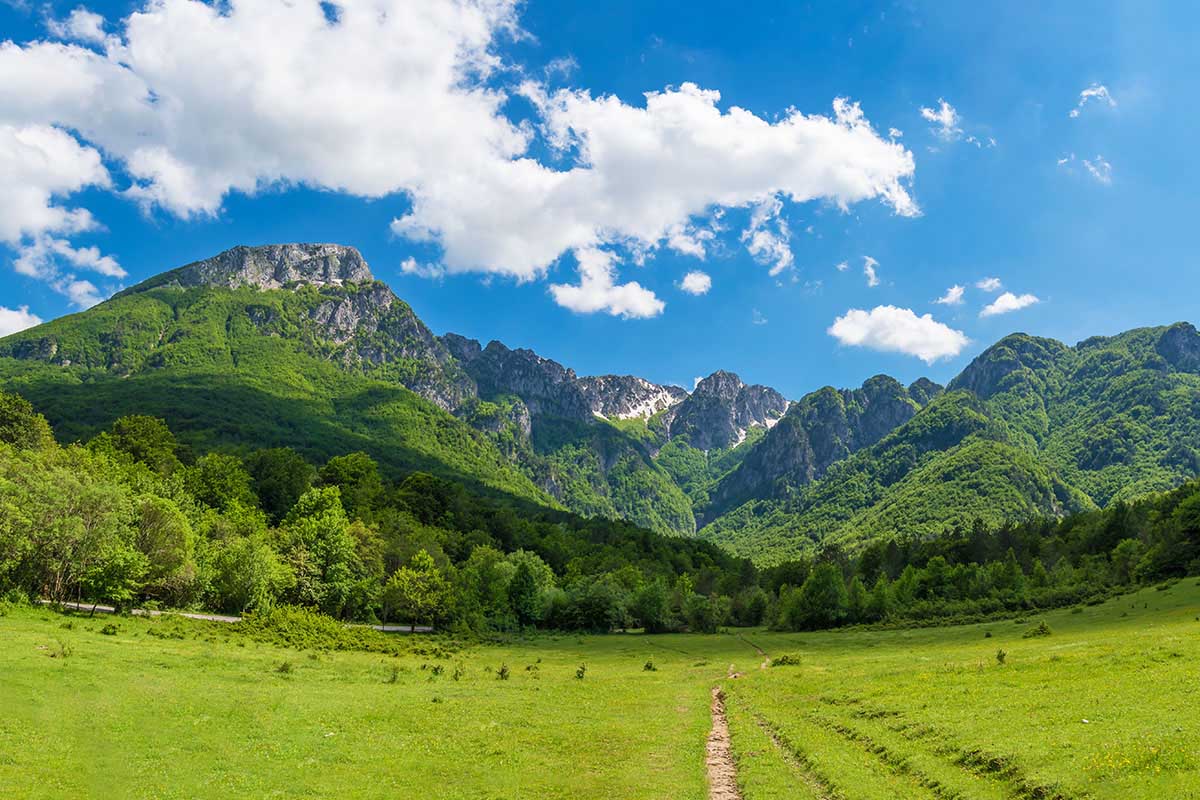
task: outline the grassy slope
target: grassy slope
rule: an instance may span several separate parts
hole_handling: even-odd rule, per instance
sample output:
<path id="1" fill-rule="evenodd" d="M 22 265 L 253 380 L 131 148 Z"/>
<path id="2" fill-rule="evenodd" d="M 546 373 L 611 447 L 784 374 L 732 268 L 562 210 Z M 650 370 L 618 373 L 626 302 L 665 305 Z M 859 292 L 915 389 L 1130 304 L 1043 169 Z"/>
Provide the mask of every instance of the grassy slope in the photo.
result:
<path id="1" fill-rule="evenodd" d="M 439 658 L 419 654 L 307 653 L 258 644 L 215 624 L 122 618 L 116 637 L 98 633 L 107 619 L 63 618 L 46 610 L 17 610 L 0 619 L 0 786 L 7 797 L 72 797 L 417 796 L 436 798 L 704 798 L 703 745 L 709 725 L 708 690 L 720 684 L 726 693 L 745 800 L 837 796 L 846 798 L 1011 797 L 1024 787 L 1054 787 L 1062 797 L 1129 798 L 1189 797 L 1200 793 L 1200 723 L 1194 714 L 1194 666 L 1200 658 L 1200 587 L 1190 578 L 1166 591 L 1148 590 L 1075 613 L 1063 610 L 1032 619 L 947 628 L 790 634 L 750 633 L 746 638 L 772 655 L 799 654 L 801 666 L 758 669 L 761 658 L 743 639 L 729 635 L 545 637 L 504 646 L 477 646 Z M 1027 640 L 1021 635 L 1044 618 L 1053 635 Z M 508 663 L 512 679 L 500 682 L 488 671 Z M 150 631 L 184 631 L 183 640 L 154 638 Z M 467 674 L 457 683 L 448 674 L 461 661 Z M 421 665 L 444 664 L 447 673 L 435 677 Z M 50 658 L 62 642 L 72 649 L 68 658 Z M 580 662 L 589 666 L 584 681 L 573 677 Z M 295 666 L 288 676 L 275 671 L 286 660 Z M 642 671 L 649 657 L 658 671 Z M 745 677 L 727 679 L 730 667 Z"/>
<path id="2" fill-rule="evenodd" d="M 726 682 L 739 758 L 755 767 L 745 770 L 745 798 L 805 796 L 780 790 L 782 786 L 817 783 L 847 798 L 936 797 L 1014 797 L 1020 790 L 1055 789 L 1059 794 L 1027 795 L 1126 799 L 1200 796 L 1200 724 L 1193 713 L 1195 664 L 1200 657 L 1200 590 L 1194 577 L 1163 592 L 1150 589 L 1075 613 L 1063 611 L 1025 620 L 938 629 L 766 636 L 756 641 L 773 654 L 800 653 L 801 666 L 772 668 L 743 681 Z M 793 745 L 794 753 L 764 741 L 758 721 L 769 724 Z M 1044 618 L 1054 633 L 1048 637 L 1025 639 L 1022 634 Z M 1006 650 L 1006 664 L 997 663 L 996 650 Z"/>
<path id="3" fill-rule="evenodd" d="M 337 349 L 314 334 L 307 322 L 308 309 L 340 290 L 305 288 L 295 291 L 157 289 L 114 299 L 86 313 L 65 317 L 0 342 L 0 387 L 21 393 L 49 418 L 60 438 L 68 441 L 90 437 L 123 414 L 140 413 L 165 417 L 182 441 L 198 451 L 291 445 L 315 461 L 359 449 L 369 451 L 394 473 L 421 469 L 543 502 L 551 501 L 507 461 L 489 439 L 396 383 L 342 368 L 331 359 Z M 58 345 L 57 360 L 70 360 L 70 366 L 4 357 L 49 337 Z"/>

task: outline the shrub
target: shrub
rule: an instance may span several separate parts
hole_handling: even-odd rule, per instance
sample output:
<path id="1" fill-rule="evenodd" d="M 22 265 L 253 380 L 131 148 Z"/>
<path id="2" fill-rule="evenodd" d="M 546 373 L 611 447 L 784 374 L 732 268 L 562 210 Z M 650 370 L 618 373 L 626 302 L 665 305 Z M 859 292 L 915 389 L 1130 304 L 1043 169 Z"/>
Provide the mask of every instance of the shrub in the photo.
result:
<path id="1" fill-rule="evenodd" d="M 114 623 L 107 623 L 99 631 L 102 635 L 113 636 L 117 635 L 119 629 Z"/>
<path id="2" fill-rule="evenodd" d="M 508 680 L 510 676 L 510 670 L 507 664 L 502 664 L 496 671 L 496 675 L 497 679 L 502 680 Z"/>
<path id="3" fill-rule="evenodd" d="M 647 660 L 643 667 L 643 671 L 657 671 L 657 667 L 652 660 Z"/>
<path id="4" fill-rule="evenodd" d="M 1007 652 L 1002 649 L 998 649 L 996 653 L 995 657 L 998 663 L 1002 665 L 1006 663 Z"/>
<path id="5" fill-rule="evenodd" d="M 984 638 L 992 638 L 993 634 L 990 630 L 988 630 L 984 632 Z"/>
<path id="6" fill-rule="evenodd" d="M 575 675 L 576 679 L 583 680 L 587 672 L 587 668 L 585 664 L 581 664 L 577 669 Z"/>
<path id="7" fill-rule="evenodd" d="M 773 667 L 792 666 L 799 666 L 801 662 L 801 658 L 799 654 L 783 654 L 771 660 L 769 664 Z"/>
<path id="8" fill-rule="evenodd" d="M 275 670 L 277 673 L 286 675 L 291 674 L 294 670 L 294 666 L 291 661 L 283 661 L 277 666 Z"/>
<path id="9" fill-rule="evenodd" d="M 1023 638 L 1034 638 L 1050 636 L 1052 632 L 1048 625 L 1043 621 L 1036 626 L 1028 630 L 1023 634 Z"/>

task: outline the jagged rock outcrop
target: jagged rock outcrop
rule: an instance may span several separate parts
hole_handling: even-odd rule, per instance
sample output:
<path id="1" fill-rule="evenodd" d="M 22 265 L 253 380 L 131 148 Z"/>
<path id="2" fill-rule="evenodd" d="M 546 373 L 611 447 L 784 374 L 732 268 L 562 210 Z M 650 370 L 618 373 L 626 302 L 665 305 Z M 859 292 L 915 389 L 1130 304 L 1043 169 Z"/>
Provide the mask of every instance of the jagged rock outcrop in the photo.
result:
<path id="1" fill-rule="evenodd" d="M 578 385 L 589 404 L 593 415 L 609 419 L 624 419 L 647 418 L 667 409 L 686 398 L 688 393 L 679 386 L 661 386 L 635 376 L 624 376 L 606 375 L 578 379 Z"/>
<path id="2" fill-rule="evenodd" d="M 914 401 L 923 406 L 927 404 L 943 392 L 945 387 L 925 377 L 921 377 L 908 386 L 908 391 L 909 395 Z"/>
<path id="3" fill-rule="evenodd" d="M 672 406 L 688 395 L 682 388 L 659 386 L 636 376 L 614 376 L 578 377 L 573 370 L 526 349 L 511 349 L 496 341 L 490 342 L 485 349 L 478 341 L 448 332 L 440 341 L 475 380 L 483 398 L 511 395 L 521 398 L 534 416 L 552 416 L 584 421 L 597 417 L 609 419 L 625 419 L 650 416 Z"/>
<path id="4" fill-rule="evenodd" d="M 1200 371 L 1200 333 L 1191 323 L 1179 322 L 1166 329 L 1158 340 L 1155 349 L 1171 366 L 1178 370 L 1188 372 Z"/>
<path id="5" fill-rule="evenodd" d="M 217 286 L 229 288 L 250 287 L 262 289 L 278 289 L 295 284 L 306 284 L 318 286 L 341 286 L 346 284 L 370 282 L 374 279 L 366 262 L 356 248 L 334 244 L 276 244 L 255 247 L 237 246 L 210 258 L 201 260 L 161 274 L 120 294 L 128 294 L 162 286 L 196 287 L 201 286 Z"/>
<path id="6" fill-rule="evenodd" d="M 698 383 L 693 393 L 669 410 L 663 418 L 670 438 L 686 437 L 692 446 L 702 450 L 730 447 L 741 442 L 749 428 L 754 426 L 771 427 L 785 414 L 789 402 L 778 392 L 766 386 L 744 384 L 737 375 L 722 370 L 714 373 Z"/>
<path id="7" fill-rule="evenodd" d="M 550 416 L 587 421 L 592 418 L 590 405 L 577 384 L 577 377 L 574 371 L 550 359 L 546 359 L 527 349 L 511 349 L 497 341 L 492 341 L 484 348 L 479 348 L 479 343 L 456 335 L 449 335 L 441 340 L 449 352 L 454 353 L 465 370 L 477 382 L 480 398 L 489 399 L 512 394 L 524 402 L 532 416 Z"/>
<path id="8" fill-rule="evenodd" d="M 912 398 L 908 390 L 889 376 L 880 375 L 867 380 L 859 390 L 841 390 L 825 387 L 793 403 L 786 414 L 749 453 L 741 464 L 718 484 L 703 515 L 705 521 L 751 498 L 777 497 L 822 477 L 832 465 L 859 450 L 874 444 L 915 415 L 923 404 Z M 930 388 L 922 386 L 923 394 Z"/>

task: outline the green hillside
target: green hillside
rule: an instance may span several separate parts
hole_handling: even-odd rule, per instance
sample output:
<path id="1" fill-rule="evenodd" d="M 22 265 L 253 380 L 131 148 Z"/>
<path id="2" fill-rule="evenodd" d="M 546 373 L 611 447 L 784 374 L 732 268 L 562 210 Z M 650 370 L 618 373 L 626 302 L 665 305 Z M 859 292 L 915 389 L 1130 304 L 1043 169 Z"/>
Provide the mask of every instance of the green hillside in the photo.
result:
<path id="1" fill-rule="evenodd" d="M 197 452 L 291 446 L 315 462 L 358 449 L 369 453 L 393 474 L 421 470 L 551 504 L 552 500 L 507 460 L 488 437 L 399 384 L 398 377 L 425 368 L 421 362 L 400 359 L 375 367 L 348 366 L 337 359 L 344 347 L 329 339 L 311 313 L 325 302 L 344 300 L 365 287 L 300 286 L 282 290 L 160 287 L 120 296 L 82 314 L 65 317 L 0 341 L 0 387 L 23 395 L 48 417 L 61 441 L 86 440 L 125 414 L 148 414 L 165 418 L 183 443 Z"/>
<path id="2" fill-rule="evenodd" d="M 990 525 L 1042 515 L 1057 516 L 1173 488 L 1200 471 L 1200 336 L 1192 326 L 1181 323 L 1168 327 L 1137 329 L 1115 337 L 1089 339 L 1072 348 L 1055 341 L 1015 333 L 988 349 L 949 385 L 949 390 L 877 444 L 836 463 L 825 476 L 809 483 L 792 482 L 779 494 L 752 499 L 702 529 L 701 536 L 765 563 L 805 553 L 829 541 L 854 547 L 872 539 L 931 534 L 979 519 Z"/>

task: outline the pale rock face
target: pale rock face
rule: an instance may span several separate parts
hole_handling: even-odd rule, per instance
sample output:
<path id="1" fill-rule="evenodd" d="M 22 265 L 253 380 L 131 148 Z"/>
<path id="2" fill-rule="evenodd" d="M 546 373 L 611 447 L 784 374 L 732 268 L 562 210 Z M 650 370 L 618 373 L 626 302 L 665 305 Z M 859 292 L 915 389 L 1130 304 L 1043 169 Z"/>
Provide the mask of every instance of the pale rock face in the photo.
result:
<path id="1" fill-rule="evenodd" d="M 772 427 L 787 411 L 789 403 L 779 392 L 766 386 L 744 384 L 737 375 L 724 371 L 718 371 L 701 381 L 692 394 L 668 410 L 665 419 L 670 438 L 686 436 L 692 446 L 704 450 L 734 446 L 743 440 L 749 427 Z"/>
<path id="2" fill-rule="evenodd" d="M 578 384 L 589 403 L 594 416 L 606 419 L 623 419 L 648 418 L 683 400 L 688 395 L 682 388 L 675 386 L 661 386 L 635 376 L 624 376 L 606 375 L 578 379 Z"/>
<path id="3" fill-rule="evenodd" d="M 251 287 L 261 289 L 279 289 L 296 283 L 320 286 L 341 286 L 345 284 L 370 282 L 374 279 L 365 261 L 356 248 L 335 244 L 277 244 L 256 247 L 238 246 L 210 258 L 195 262 L 163 274 L 136 287 L 132 291 L 161 286 L 223 286 L 229 288 Z"/>

